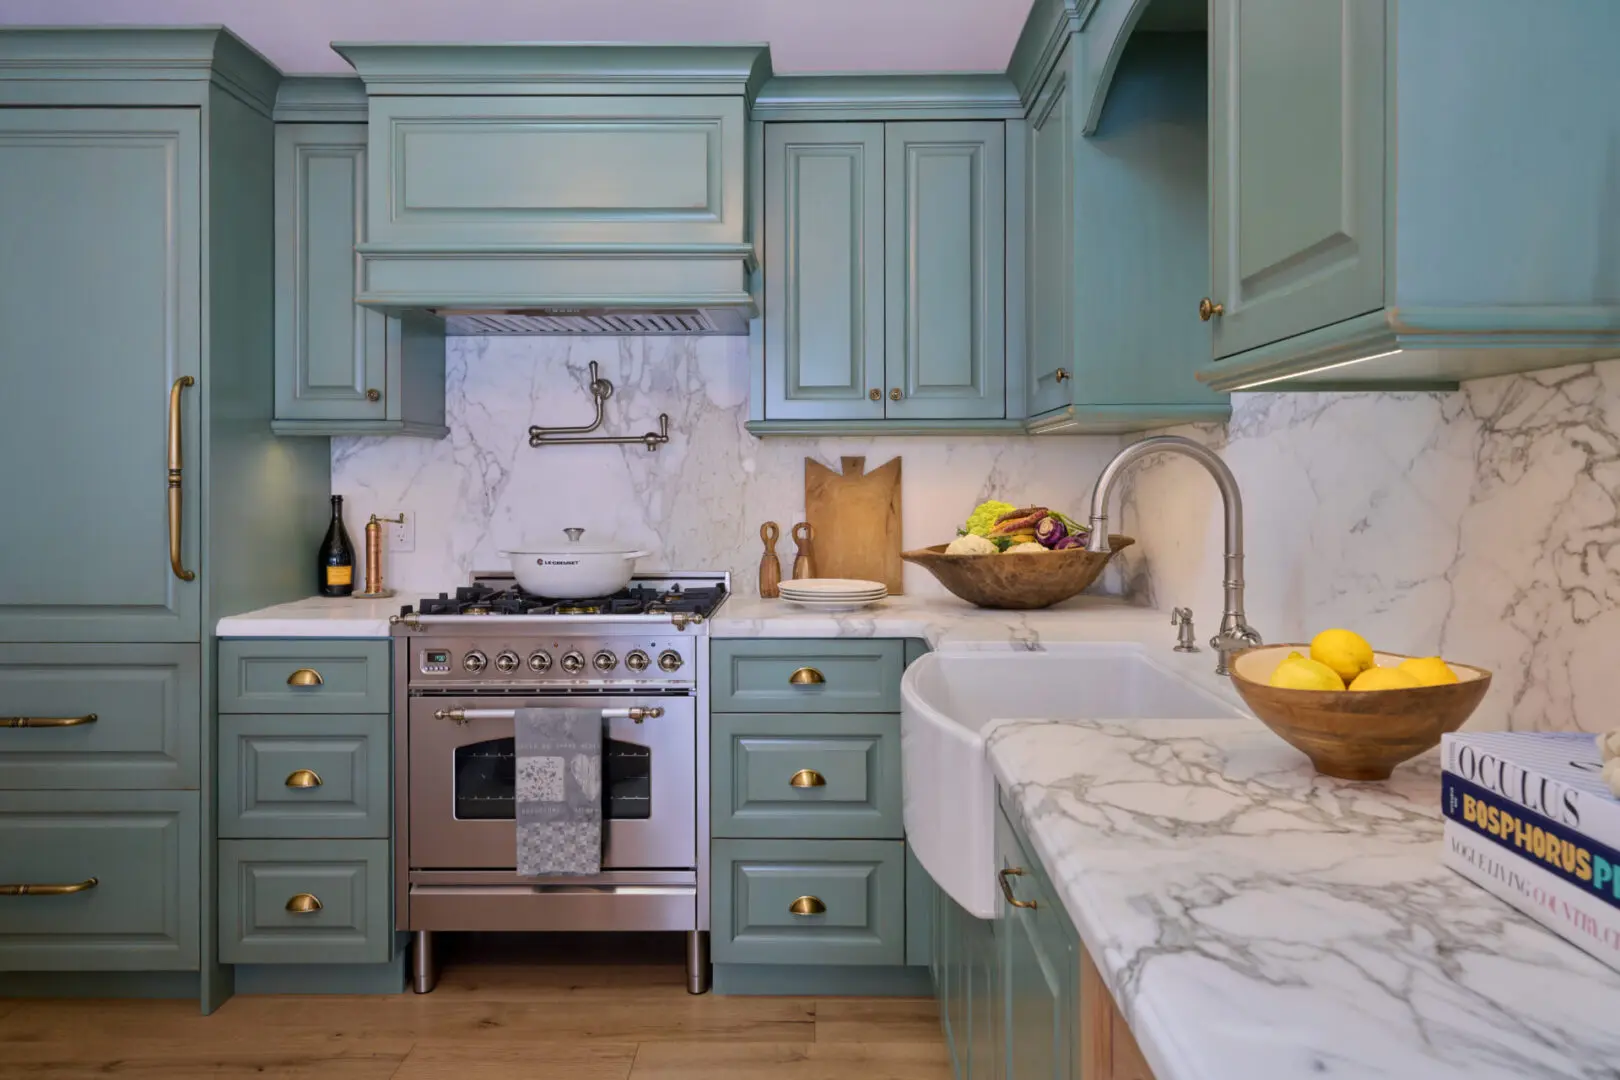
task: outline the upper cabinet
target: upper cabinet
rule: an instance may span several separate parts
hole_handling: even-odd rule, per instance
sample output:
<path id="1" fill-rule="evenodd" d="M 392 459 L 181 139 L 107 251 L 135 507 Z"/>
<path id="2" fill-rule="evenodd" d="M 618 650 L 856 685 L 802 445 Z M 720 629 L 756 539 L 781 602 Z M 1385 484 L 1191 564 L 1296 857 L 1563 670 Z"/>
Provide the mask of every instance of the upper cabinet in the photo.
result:
<path id="1" fill-rule="evenodd" d="M 1190 293 L 1182 308 L 1209 318 L 1212 361 L 1199 376 L 1216 388 L 1318 389 L 1327 386 L 1428 385 L 1612 356 L 1620 351 L 1620 273 L 1613 249 L 1620 202 L 1612 149 L 1620 139 L 1620 71 L 1611 60 L 1620 43 L 1620 6 L 1563 0 L 1528 6 L 1508 0 L 1433 0 L 1405 5 L 1375 0 L 1213 0 L 1210 9 L 1211 270 L 1206 304 Z"/>

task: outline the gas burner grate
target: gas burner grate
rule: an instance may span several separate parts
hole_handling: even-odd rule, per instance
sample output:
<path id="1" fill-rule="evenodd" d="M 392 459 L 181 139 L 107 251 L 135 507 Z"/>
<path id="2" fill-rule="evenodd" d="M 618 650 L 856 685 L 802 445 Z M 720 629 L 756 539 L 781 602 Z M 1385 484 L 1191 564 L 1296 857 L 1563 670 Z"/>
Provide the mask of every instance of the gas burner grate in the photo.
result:
<path id="1" fill-rule="evenodd" d="M 475 584 L 457 588 L 454 594 L 442 593 L 402 607 L 400 614 L 482 616 L 521 615 L 525 616 L 592 617 L 684 613 L 709 617 L 727 595 L 724 585 L 657 588 L 634 585 L 611 596 L 583 599 L 559 600 L 534 596 L 516 587 L 497 589 L 485 585 Z"/>

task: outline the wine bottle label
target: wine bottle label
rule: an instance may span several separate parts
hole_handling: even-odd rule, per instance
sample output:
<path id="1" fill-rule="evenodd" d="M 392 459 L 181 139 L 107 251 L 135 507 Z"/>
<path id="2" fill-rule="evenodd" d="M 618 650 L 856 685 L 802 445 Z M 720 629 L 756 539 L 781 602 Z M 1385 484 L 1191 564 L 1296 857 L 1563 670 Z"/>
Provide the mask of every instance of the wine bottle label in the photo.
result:
<path id="1" fill-rule="evenodd" d="M 330 586 L 343 585 L 353 585 L 353 566 L 332 566 L 325 566 L 325 583 Z"/>

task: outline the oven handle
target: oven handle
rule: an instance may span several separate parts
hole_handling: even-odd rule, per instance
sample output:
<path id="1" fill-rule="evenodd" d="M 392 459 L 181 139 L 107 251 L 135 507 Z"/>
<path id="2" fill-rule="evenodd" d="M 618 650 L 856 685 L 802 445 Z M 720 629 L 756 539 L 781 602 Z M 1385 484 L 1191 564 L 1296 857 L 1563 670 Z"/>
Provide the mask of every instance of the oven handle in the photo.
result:
<path id="1" fill-rule="evenodd" d="M 435 710 L 435 719 L 453 721 L 458 724 L 465 724 L 473 720 L 509 720 L 515 718 L 517 709 L 475 709 L 454 708 Z M 645 718 L 659 718 L 665 713 L 662 707 L 646 707 L 612 708 L 601 710 L 602 719 L 628 718 L 640 724 Z"/>

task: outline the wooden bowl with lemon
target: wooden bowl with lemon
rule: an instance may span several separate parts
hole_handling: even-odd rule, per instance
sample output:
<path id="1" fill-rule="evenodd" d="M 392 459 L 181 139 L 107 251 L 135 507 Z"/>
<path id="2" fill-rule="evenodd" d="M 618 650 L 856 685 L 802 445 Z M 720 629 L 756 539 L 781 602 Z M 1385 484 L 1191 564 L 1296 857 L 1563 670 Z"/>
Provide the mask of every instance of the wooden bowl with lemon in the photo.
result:
<path id="1" fill-rule="evenodd" d="M 1362 638 L 1347 631 L 1326 631 L 1309 644 L 1287 644 L 1252 648 L 1233 654 L 1230 677 L 1239 695 L 1265 725 L 1308 757 L 1321 774 L 1349 780 L 1366 781 L 1388 779 L 1394 767 L 1439 744 L 1441 735 L 1457 730 L 1473 714 L 1489 687 L 1492 675 L 1486 670 L 1433 657 L 1415 657 L 1375 651 Z"/>

